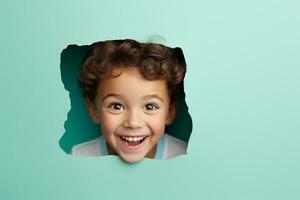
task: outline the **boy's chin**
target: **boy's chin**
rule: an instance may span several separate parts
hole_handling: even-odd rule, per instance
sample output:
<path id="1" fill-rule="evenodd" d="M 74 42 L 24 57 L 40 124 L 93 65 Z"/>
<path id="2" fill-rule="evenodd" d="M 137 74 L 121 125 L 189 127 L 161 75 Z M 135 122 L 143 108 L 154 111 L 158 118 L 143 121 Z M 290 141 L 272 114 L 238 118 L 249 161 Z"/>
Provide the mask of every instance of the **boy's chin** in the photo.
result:
<path id="1" fill-rule="evenodd" d="M 124 161 L 128 163 L 137 163 L 143 160 L 145 156 L 137 155 L 123 155 L 119 157 L 123 158 L 121 159 Z"/>

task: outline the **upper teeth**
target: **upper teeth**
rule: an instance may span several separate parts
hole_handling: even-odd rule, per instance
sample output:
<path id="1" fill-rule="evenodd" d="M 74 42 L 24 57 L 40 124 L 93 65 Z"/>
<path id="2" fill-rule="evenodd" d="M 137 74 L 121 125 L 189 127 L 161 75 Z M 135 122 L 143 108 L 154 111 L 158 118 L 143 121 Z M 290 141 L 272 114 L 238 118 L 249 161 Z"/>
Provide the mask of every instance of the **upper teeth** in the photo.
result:
<path id="1" fill-rule="evenodd" d="M 121 135 L 122 139 L 124 139 L 131 142 L 132 141 L 139 141 L 145 138 L 147 136 L 139 137 L 132 137 L 122 136 Z"/>

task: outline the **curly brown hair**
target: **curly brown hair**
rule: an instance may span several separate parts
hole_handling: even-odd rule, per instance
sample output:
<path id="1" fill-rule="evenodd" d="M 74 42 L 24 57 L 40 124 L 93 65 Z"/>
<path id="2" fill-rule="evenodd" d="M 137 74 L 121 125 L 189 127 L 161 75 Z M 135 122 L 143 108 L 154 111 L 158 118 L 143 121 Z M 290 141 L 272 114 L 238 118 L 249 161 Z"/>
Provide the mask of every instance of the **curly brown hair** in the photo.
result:
<path id="1" fill-rule="evenodd" d="M 99 81 L 108 77 L 111 75 L 113 69 L 124 67 L 137 67 L 140 71 L 143 77 L 148 80 L 158 80 L 162 79 L 167 81 L 168 91 L 170 99 L 170 103 L 176 106 L 181 98 L 185 96 L 183 85 L 183 81 L 186 70 L 186 65 L 183 53 L 180 47 L 172 48 L 160 44 L 152 43 L 141 43 L 131 39 L 126 39 L 124 40 L 110 40 L 93 43 L 90 53 L 85 60 L 79 73 L 78 80 L 82 93 L 83 97 L 93 102 L 96 96 L 97 88 Z"/>

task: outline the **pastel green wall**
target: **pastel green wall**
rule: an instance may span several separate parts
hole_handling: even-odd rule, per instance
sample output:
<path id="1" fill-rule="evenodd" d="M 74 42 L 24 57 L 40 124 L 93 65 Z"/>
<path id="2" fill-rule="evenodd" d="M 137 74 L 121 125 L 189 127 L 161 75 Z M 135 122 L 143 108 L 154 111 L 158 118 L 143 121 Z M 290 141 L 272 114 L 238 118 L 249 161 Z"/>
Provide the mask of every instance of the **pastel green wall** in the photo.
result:
<path id="1" fill-rule="evenodd" d="M 133 198 L 150 199 L 257 199 L 282 199 L 295 200 L 300 198 L 300 155 L 300 122 L 300 55 L 300 25 L 299 2 L 290 0 L 284 1 L 197 1 L 136 1 L 36 1 L 8 1 L 0 6 L 1 45 L 0 86 L 1 91 L 0 188 L 0 199 L 75 199 L 129 199 Z M 189 143 L 188 156 L 181 156 L 169 161 L 158 161 L 147 159 L 140 163 L 133 165 L 123 163 L 119 158 L 114 156 L 89 158 L 76 158 L 66 155 L 60 148 L 58 142 L 64 131 L 64 122 L 70 109 L 69 97 L 60 79 L 60 53 L 69 44 L 85 45 L 96 41 L 108 39 L 131 38 L 138 40 L 146 40 L 153 34 L 163 35 L 168 46 L 179 46 L 183 49 L 188 67 L 185 85 L 186 99 L 193 122 L 193 131 Z"/>

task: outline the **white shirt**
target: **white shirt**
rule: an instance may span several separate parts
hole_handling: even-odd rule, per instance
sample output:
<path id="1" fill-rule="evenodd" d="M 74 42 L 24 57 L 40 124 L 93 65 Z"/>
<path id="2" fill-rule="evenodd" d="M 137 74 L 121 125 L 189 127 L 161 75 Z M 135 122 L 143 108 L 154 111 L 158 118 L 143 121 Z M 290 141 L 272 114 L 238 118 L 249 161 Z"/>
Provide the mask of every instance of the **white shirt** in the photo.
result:
<path id="1" fill-rule="evenodd" d="M 187 143 L 165 133 L 161 138 L 158 143 L 156 152 L 155 159 L 164 160 L 170 159 L 177 156 L 181 155 L 186 154 L 187 147 Z M 103 135 L 102 135 L 97 138 L 74 146 L 73 146 L 71 151 L 71 155 L 76 156 L 104 156 L 108 155 L 106 144 L 106 141 Z"/>

